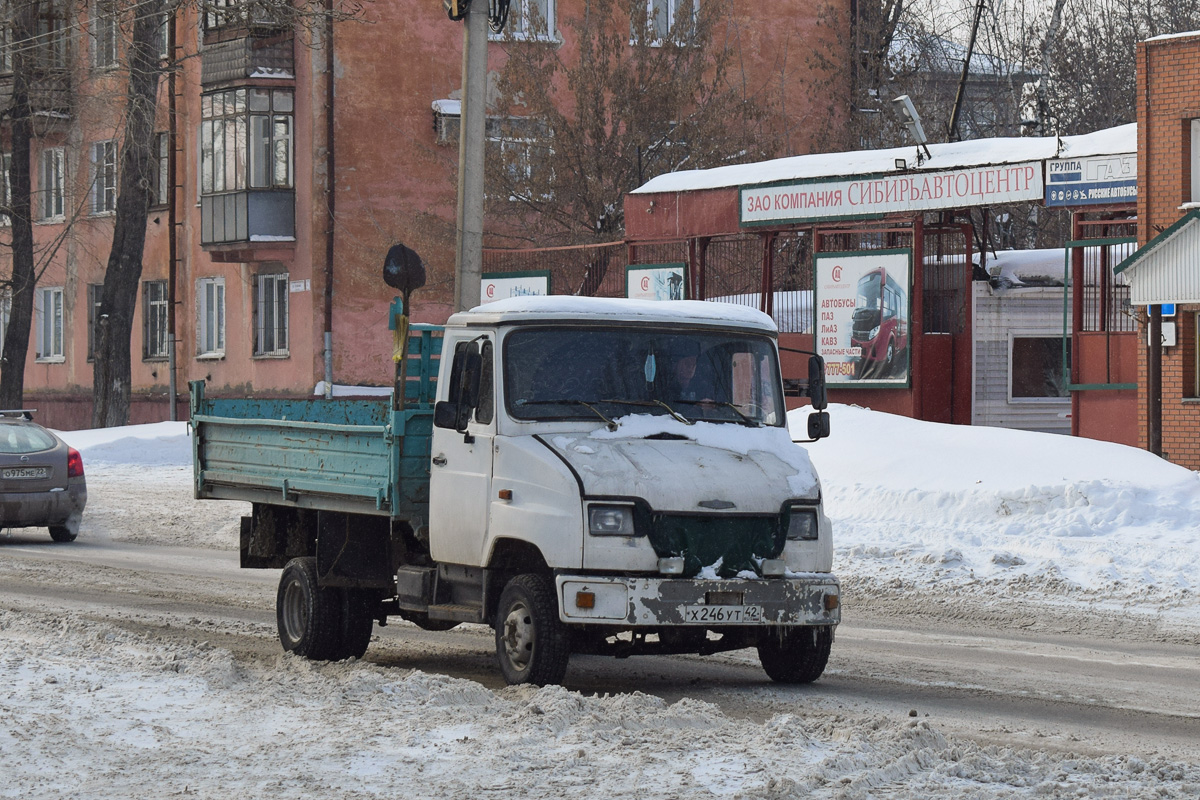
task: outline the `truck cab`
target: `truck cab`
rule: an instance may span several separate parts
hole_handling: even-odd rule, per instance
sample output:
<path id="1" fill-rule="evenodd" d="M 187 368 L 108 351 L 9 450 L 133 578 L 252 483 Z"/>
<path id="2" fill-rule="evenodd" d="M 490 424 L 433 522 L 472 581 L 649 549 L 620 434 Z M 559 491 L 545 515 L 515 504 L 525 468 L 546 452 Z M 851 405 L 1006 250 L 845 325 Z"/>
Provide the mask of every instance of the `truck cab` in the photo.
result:
<path id="1" fill-rule="evenodd" d="M 804 627 L 830 639 L 838 613 L 829 521 L 822 511 L 820 485 L 806 453 L 788 433 L 774 323 L 752 309 L 704 302 L 643 303 L 553 296 L 503 301 L 450 317 L 445 328 L 442 371 L 432 439 L 428 545 L 434 562 L 488 570 L 526 568 L 555 605 L 546 611 L 581 649 L 645 652 L 674 648 L 698 652 L 758 644 L 764 631 L 778 634 Z M 498 627 L 498 649 L 519 650 L 539 635 L 536 623 L 514 620 Z M 500 652 L 509 679 L 540 670 L 533 657 L 514 661 Z M 511 617 L 498 600 L 497 614 Z"/>

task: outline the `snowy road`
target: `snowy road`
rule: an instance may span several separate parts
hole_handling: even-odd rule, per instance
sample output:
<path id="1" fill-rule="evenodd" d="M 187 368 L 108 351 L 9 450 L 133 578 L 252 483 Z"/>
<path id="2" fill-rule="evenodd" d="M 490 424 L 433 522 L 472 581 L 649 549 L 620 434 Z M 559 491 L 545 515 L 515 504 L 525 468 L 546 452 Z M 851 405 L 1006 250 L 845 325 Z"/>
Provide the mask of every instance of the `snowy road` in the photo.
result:
<path id="1" fill-rule="evenodd" d="M 686 697 L 711 703 L 727 715 L 765 723 L 785 707 L 795 711 L 904 720 L 912 710 L 947 734 L 966 737 L 980 744 L 1100 755 L 1121 754 L 1194 760 L 1200 750 L 1200 667 L 1194 643 L 1138 642 L 1136 626 L 1122 637 L 987 629 L 984 625 L 997 612 L 960 605 L 940 621 L 927 605 L 913 605 L 920 619 L 903 620 L 903 606 L 913 601 L 898 597 L 847 611 L 826 676 L 814 686 L 796 689 L 775 687 L 762 673 L 752 650 L 712 657 L 643 657 L 620 661 L 597 657 L 575 657 L 565 685 L 586 694 L 643 692 L 673 703 Z M 66 549 L 33 532 L 12 534 L 0 542 L 0 608 L 30 613 L 70 614 L 145 635 L 187 642 L 202 637 L 265 669 L 278 657 L 273 611 L 276 571 L 239 571 L 235 552 L 109 541 L 81 542 Z M 379 630 L 365 661 L 396 670 L 414 669 L 476 681 L 495 691 L 504 686 L 492 662 L 491 631 L 478 625 L 443 633 L 426 632 L 402 622 Z M 1047 610 L 1047 623 L 1070 628 L 1072 614 Z M 873 611 L 886 605 L 887 617 Z"/>

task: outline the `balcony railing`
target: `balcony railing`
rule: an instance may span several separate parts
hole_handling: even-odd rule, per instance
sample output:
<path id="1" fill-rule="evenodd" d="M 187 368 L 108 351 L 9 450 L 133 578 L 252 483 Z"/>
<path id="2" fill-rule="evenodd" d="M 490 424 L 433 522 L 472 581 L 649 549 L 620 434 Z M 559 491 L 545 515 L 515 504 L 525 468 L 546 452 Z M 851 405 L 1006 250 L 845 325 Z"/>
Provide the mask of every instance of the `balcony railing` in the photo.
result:
<path id="1" fill-rule="evenodd" d="M 295 233 L 295 191 L 289 190 L 256 190 L 201 196 L 201 244 L 206 245 L 238 243 L 292 241 Z"/>

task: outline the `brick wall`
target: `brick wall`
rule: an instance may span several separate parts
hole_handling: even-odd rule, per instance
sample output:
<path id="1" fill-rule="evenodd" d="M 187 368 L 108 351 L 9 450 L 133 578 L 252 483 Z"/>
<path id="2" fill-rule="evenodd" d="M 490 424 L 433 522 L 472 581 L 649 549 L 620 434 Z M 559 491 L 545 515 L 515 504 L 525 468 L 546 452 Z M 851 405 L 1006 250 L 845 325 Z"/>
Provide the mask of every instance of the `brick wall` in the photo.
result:
<path id="1" fill-rule="evenodd" d="M 1138 110 L 1139 184 L 1138 189 L 1139 243 L 1144 245 L 1180 218 L 1187 210 L 1180 207 L 1191 199 L 1191 160 L 1190 121 L 1200 117 L 1200 40 L 1199 34 L 1140 43 L 1138 47 Z M 1191 469 L 1200 469 L 1200 402 L 1196 390 L 1196 319 L 1200 305 L 1180 305 L 1175 316 L 1176 345 L 1162 350 L 1162 439 L 1164 455 L 1171 461 Z M 1138 413 L 1139 445 L 1148 445 L 1146 322 L 1144 318 L 1140 334 Z"/>

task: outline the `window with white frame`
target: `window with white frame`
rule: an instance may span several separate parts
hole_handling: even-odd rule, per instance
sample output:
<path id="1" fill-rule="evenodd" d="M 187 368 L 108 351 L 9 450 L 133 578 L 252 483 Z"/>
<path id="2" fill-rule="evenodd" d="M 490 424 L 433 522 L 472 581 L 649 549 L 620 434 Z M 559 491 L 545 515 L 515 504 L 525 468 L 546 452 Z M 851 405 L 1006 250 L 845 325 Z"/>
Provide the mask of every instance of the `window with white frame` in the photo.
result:
<path id="1" fill-rule="evenodd" d="M 198 356 L 219 356 L 224 354 L 225 346 L 225 281 L 223 277 L 201 278 L 197 283 L 198 312 L 197 339 Z"/>
<path id="2" fill-rule="evenodd" d="M 510 201 L 531 200 L 543 201 L 552 199 L 554 174 L 546 162 L 553 151 L 548 142 L 551 138 L 546 126 L 535 120 L 524 118 L 492 118 L 487 121 L 487 146 L 489 160 L 501 167 L 503 174 L 502 187 L 491 187 L 496 196 L 503 198 L 502 189 Z"/>
<path id="3" fill-rule="evenodd" d="M 39 170 L 39 188 L 41 217 L 48 220 L 59 219 L 65 217 L 65 149 L 61 147 L 50 147 L 41 152 Z"/>
<path id="4" fill-rule="evenodd" d="M 118 62 L 118 22 L 115 2 L 111 0 L 95 0 L 91 7 L 90 31 L 92 40 L 92 66 L 97 69 L 105 69 L 115 67 Z"/>
<path id="5" fill-rule="evenodd" d="M 555 0 L 510 0 L 508 16 L 504 29 L 500 32 L 492 32 L 489 28 L 489 39 L 509 39 L 531 41 L 555 41 L 557 36 L 555 28 Z"/>
<path id="6" fill-rule="evenodd" d="M 88 284 L 87 289 L 88 311 L 88 336 L 87 357 L 88 361 L 94 361 L 99 335 L 100 308 L 103 292 L 103 284 Z"/>
<path id="7" fill-rule="evenodd" d="M 288 302 L 289 286 L 287 273 L 257 275 L 255 293 L 255 355 L 286 355 L 288 351 Z"/>
<path id="8" fill-rule="evenodd" d="M 12 301 L 12 291 L 11 286 L 4 286 L 0 288 L 0 352 L 2 352 L 6 335 L 7 329 L 11 315 Z"/>
<path id="9" fill-rule="evenodd" d="M 169 357 L 168 324 L 168 313 L 169 305 L 167 281 L 144 281 L 143 288 L 143 358 L 147 360 L 161 359 Z"/>
<path id="10" fill-rule="evenodd" d="M 113 140 L 94 142 L 91 148 L 91 161 L 92 179 L 90 197 L 90 209 L 92 214 L 114 213 L 116 207 L 117 185 L 117 146 Z"/>
<path id="11" fill-rule="evenodd" d="M 36 361 L 62 361 L 64 356 L 63 342 L 64 338 L 63 297 L 63 287 L 39 287 L 35 292 Z"/>
<path id="12" fill-rule="evenodd" d="M 1009 398 L 1014 401 L 1034 401 L 1069 400 L 1069 394 L 1064 366 L 1070 364 L 1071 340 L 1067 339 L 1064 353 L 1064 341 L 1061 334 L 1029 335 L 1013 334 L 1010 338 L 1010 389 Z"/>
<path id="13" fill-rule="evenodd" d="M 200 194 L 207 195 L 251 189 L 291 188 L 293 184 L 293 94 L 291 90 L 248 88 L 206 94 L 201 97 L 200 166 Z"/>
<path id="14" fill-rule="evenodd" d="M 0 157 L 0 208 L 11 209 L 12 196 L 10 172 L 12 161 L 11 153 L 2 153 Z M 11 225 L 11 218 L 6 214 L 0 214 L 0 227 L 5 227 Z"/>
<path id="15" fill-rule="evenodd" d="M 37 17 L 34 49 L 33 54 L 36 65 L 41 69 L 54 70 L 63 70 L 69 66 L 69 51 L 72 26 L 67 22 L 67 14 L 66 3 L 59 0 L 37 3 Z"/>
<path id="16" fill-rule="evenodd" d="M 170 200 L 169 169 L 169 134 L 165 132 L 155 133 L 154 145 L 155 173 L 151 202 L 152 205 L 157 206 L 167 205 Z"/>
<path id="17" fill-rule="evenodd" d="M 646 0 L 645 43 L 656 45 L 669 41 L 686 41 L 691 38 L 692 29 L 695 23 L 697 9 L 695 0 Z M 634 9 L 638 9 L 640 4 L 635 3 Z"/>

